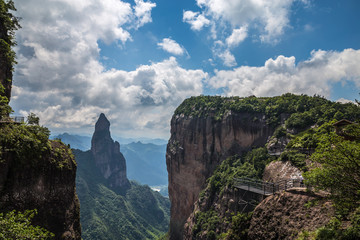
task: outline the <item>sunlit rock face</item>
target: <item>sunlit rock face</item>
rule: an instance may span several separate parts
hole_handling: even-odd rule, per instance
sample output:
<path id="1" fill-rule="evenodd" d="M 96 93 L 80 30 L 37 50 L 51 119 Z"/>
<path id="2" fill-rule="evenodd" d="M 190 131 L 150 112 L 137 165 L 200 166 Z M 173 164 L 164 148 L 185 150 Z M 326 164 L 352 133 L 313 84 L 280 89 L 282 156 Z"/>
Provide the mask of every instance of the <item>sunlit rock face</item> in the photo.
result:
<path id="1" fill-rule="evenodd" d="M 205 186 L 206 179 L 211 175 L 216 167 L 225 159 L 236 154 L 240 156 L 252 148 L 263 146 L 274 131 L 265 122 L 265 116 L 260 113 L 232 113 L 230 112 L 222 117 L 222 119 L 215 120 L 213 116 L 203 117 L 198 117 L 179 115 L 174 115 L 171 121 L 171 136 L 167 148 L 166 160 L 169 177 L 169 195 L 171 204 L 170 238 L 174 240 L 183 239 L 183 227 L 186 220 L 193 210 L 194 203 L 198 198 L 199 193 Z"/>
<path id="2" fill-rule="evenodd" d="M 96 165 L 99 169 L 104 178 L 108 180 L 109 186 L 114 189 L 121 190 L 128 188 L 130 184 L 127 178 L 126 171 L 126 162 L 124 157 L 120 151 L 120 144 L 112 139 L 110 133 L 110 123 L 106 117 L 102 112 L 95 126 L 95 131 L 92 138 L 91 143 L 91 151 L 94 157 Z"/>

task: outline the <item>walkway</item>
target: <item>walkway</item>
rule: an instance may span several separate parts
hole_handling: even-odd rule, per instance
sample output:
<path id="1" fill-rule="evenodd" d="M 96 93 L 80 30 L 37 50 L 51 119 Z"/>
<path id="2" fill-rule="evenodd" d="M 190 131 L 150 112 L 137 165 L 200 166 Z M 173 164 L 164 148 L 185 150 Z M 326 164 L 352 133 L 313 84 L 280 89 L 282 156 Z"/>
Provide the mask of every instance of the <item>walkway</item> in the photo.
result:
<path id="1" fill-rule="evenodd" d="M 268 196 L 280 191 L 284 191 L 285 190 L 296 187 L 305 187 L 305 186 L 302 179 L 294 179 L 282 180 L 274 183 L 270 182 L 266 182 L 261 180 L 246 178 L 235 178 L 234 181 L 234 187 L 240 189 L 249 191 L 266 196 Z"/>

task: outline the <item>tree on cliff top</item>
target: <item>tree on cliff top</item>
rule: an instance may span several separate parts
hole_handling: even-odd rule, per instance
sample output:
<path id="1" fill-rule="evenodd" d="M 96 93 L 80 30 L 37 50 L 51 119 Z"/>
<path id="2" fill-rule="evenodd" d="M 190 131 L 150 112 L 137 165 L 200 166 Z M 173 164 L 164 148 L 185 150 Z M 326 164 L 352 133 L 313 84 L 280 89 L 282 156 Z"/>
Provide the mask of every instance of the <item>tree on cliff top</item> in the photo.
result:
<path id="1" fill-rule="evenodd" d="M 310 158 L 316 163 L 320 163 L 320 165 L 306 173 L 304 175 L 310 185 L 314 186 L 319 189 L 329 191 L 336 204 L 341 211 L 345 213 L 350 211 L 359 206 L 360 200 L 360 124 L 352 124 L 344 127 L 339 134 L 334 131 L 334 121 L 323 125 L 316 136 L 318 143 L 315 153 Z"/>

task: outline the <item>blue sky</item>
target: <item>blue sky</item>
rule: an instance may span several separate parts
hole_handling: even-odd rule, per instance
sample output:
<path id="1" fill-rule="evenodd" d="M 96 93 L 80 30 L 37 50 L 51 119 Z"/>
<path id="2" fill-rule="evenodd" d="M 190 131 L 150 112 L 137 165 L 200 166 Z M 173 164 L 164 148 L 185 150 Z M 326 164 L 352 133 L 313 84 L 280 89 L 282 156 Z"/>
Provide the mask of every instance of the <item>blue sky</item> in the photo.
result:
<path id="1" fill-rule="evenodd" d="M 312 95 L 318 94 L 334 101 L 352 101 L 359 98 L 360 84 L 360 1 L 354 0 L 335 1 L 295 0 L 191 0 L 175 1 L 161 0 L 155 1 L 131 0 L 53 0 L 49 1 L 33 0 L 24 1 L 14 0 L 22 27 L 17 33 L 17 55 L 18 64 L 15 69 L 13 95 L 11 104 L 17 114 L 27 114 L 32 111 L 40 116 L 42 123 L 54 132 L 68 132 L 80 134 L 91 134 L 96 119 L 101 112 L 105 112 L 112 123 L 112 130 L 117 136 L 132 137 L 168 137 L 171 116 L 176 107 L 187 97 L 202 94 L 233 96 L 274 96 L 289 92 Z"/>

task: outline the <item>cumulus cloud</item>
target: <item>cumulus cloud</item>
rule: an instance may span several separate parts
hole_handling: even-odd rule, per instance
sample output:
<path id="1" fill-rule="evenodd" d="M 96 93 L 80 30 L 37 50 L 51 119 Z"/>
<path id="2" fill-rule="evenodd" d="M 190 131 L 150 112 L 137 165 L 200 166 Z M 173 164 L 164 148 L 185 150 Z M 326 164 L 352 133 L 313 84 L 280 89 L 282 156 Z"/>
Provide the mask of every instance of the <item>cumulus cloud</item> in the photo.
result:
<path id="1" fill-rule="evenodd" d="M 161 43 L 156 44 L 163 49 L 163 50 L 175 55 L 182 55 L 187 51 L 175 41 L 172 39 L 168 38 L 164 38 Z"/>
<path id="2" fill-rule="evenodd" d="M 134 6 L 135 15 L 137 18 L 136 24 L 136 28 L 138 28 L 146 24 L 147 23 L 152 22 L 151 13 L 152 8 L 156 7 L 156 3 L 149 2 L 145 2 L 142 0 L 135 0 L 135 8 Z"/>
<path id="3" fill-rule="evenodd" d="M 263 32 L 260 37 L 264 41 L 270 41 L 281 35 L 289 23 L 289 18 L 288 18 L 291 5 L 296 0 L 285 0 L 265 1 L 243 0 L 197 0 L 197 5 L 203 9 L 203 13 L 212 21 L 222 20 L 230 23 L 232 27 L 237 27 L 252 23 L 260 23 L 261 28 L 260 31 Z"/>
<path id="4" fill-rule="evenodd" d="M 358 66 L 360 59 L 360 50 L 346 49 L 342 52 L 317 50 L 311 52 L 311 56 L 308 60 L 300 62 L 296 65 L 294 56 L 290 57 L 279 56 L 275 59 L 270 59 L 265 62 L 264 66 L 258 67 L 242 66 L 232 70 L 226 71 L 216 71 L 214 76 L 209 81 L 211 86 L 215 88 L 225 88 L 225 94 L 229 96 L 233 95 L 246 96 L 252 95 L 261 96 L 270 96 L 279 95 L 288 92 L 299 94 L 310 94 L 308 95 L 318 94 L 326 97 L 330 96 L 332 84 L 338 82 L 345 82 L 350 81 L 354 82 L 355 86 L 360 87 L 360 70 Z"/>
<path id="5" fill-rule="evenodd" d="M 11 104 L 16 111 L 25 114 L 33 112 L 39 115 L 41 119 L 41 123 L 55 131 L 66 129 L 74 131 L 91 133 L 94 124 L 100 112 L 106 113 L 112 122 L 113 130 L 123 135 L 138 134 L 146 132 L 152 136 L 167 137 L 169 133 L 169 120 L 176 106 L 185 98 L 202 93 L 202 82 L 208 75 L 201 70 L 188 70 L 181 67 L 173 57 L 163 61 L 140 66 L 133 71 L 124 71 L 116 69 L 106 70 L 99 60 L 99 52 L 98 41 L 103 41 L 107 43 L 118 42 L 124 44 L 131 39 L 131 32 L 151 21 L 151 10 L 156 4 L 137 0 L 134 5 L 118 0 L 97 0 L 77 1 L 65 0 L 49 1 L 31 0 L 23 1 L 19 0 L 15 2 L 18 10 L 17 14 L 22 17 L 22 27 L 17 33 L 18 46 L 16 50 L 18 64 L 15 71 L 13 96 Z"/>
<path id="6" fill-rule="evenodd" d="M 209 25 L 210 24 L 210 20 L 206 18 L 203 14 L 201 14 L 198 12 L 188 11 L 184 11 L 183 14 L 183 22 L 185 22 L 191 25 L 191 29 L 197 31 L 201 30 L 204 27 Z"/>
<path id="7" fill-rule="evenodd" d="M 183 21 L 190 24 L 192 30 L 199 30 L 206 26 L 210 26 L 210 36 L 215 42 L 219 40 L 226 42 L 229 48 L 221 52 L 214 52 L 214 55 L 223 59 L 220 55 L 224 56 L 228 54 L 229 49 L 238 46 L 241 42 L 245 40 L 248 34 L 251 29 L 253 39 L 266 43 L 275 44 L 279 42 L 286 29 L 290 26 L 289 18 L 292 5 L 296 1 L 301 2 L 304 7 L 309 6 L 308 0 L 275 0 L 271 1 L 261 0 L 195 0 L 201 11 L 197 12 L 189 11 L 183 11 Z"/>
<path id="8" fill-rule="evenodd" d="M 232 55 L 230 51 L 228 49 L 223 52 L 219 53 L 219 59 L 220 57 L 223 61 L 224 65 L 228 67 L 232 67 L 237 65 L 234 55 Z"/>
<path id="9" fill-rule="evenodd" d="M 244 26 L 238 29 L 233 29 L 233 31 L 231 35 L 226 39 L 226 42 L 229 47 L 234 47 L 238 45 L 243 41 L 246 39 L 247 35 L 247 26 Z"/>

